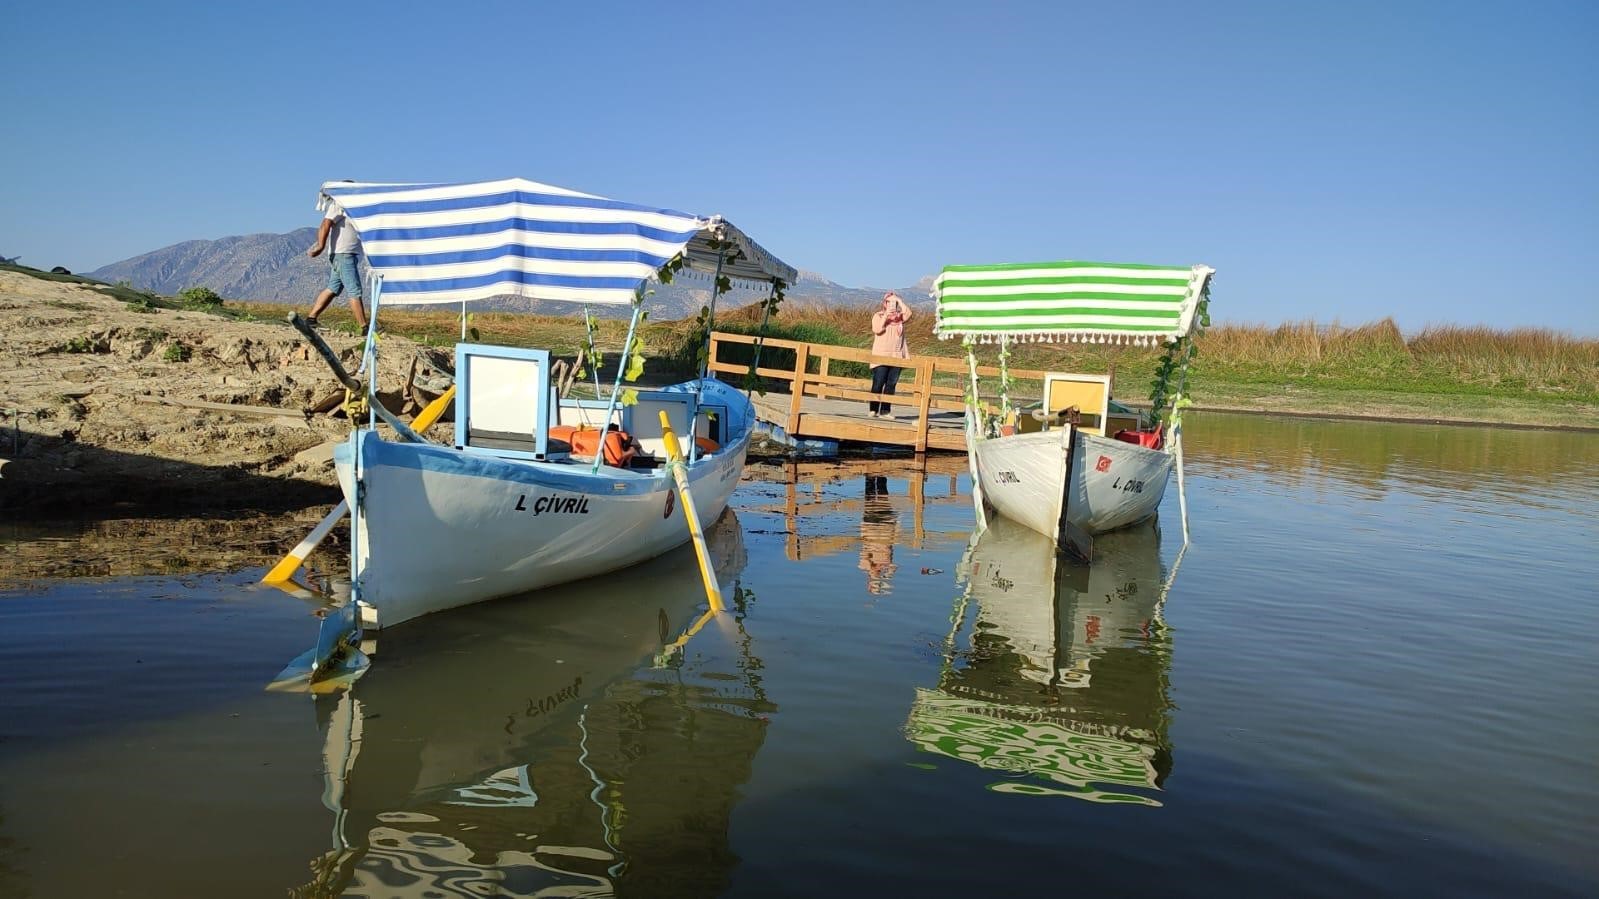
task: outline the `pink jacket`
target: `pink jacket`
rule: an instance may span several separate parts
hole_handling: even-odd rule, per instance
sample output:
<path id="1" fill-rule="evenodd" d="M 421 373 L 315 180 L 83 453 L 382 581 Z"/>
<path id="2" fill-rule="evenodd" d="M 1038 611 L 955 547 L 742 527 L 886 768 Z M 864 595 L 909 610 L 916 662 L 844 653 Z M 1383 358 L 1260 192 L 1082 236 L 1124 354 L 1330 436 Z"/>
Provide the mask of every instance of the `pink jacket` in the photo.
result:
<path id="1" fill-rule="evenodd" d="M 880 309 L 872 315 L 872 330 L 874 335 L 871 351 L 874 355 L 906 358 L 910 356 L 904 325 L 912 316 L 912 311 L 908 305 L 896 298 L 895 308 L 904 317 L 902 322 L 887 322 L 888 313 Z"/>

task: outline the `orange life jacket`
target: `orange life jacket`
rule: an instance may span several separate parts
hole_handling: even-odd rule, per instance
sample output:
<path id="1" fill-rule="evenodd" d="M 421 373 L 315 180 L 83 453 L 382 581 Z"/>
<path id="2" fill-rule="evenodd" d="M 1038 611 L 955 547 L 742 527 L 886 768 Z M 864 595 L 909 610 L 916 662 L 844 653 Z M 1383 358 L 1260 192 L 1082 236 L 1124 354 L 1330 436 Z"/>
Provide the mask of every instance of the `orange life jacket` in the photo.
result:
<path id="1" fill-rule="evenodd" d="M 551 427 L 549 433 L 551 438 L 563 440 L 569 443 L 573 455 L 593 458 L 601 442 L 601 433 L 598 429 L 588 428 L 579 428 L 564 425 Z M 632 442 L 630 436 L 625 432 L 617 430 L 605 431 L 604 442 L 604 460 L 606 464 L 621 466 L 627 446 Z"/>

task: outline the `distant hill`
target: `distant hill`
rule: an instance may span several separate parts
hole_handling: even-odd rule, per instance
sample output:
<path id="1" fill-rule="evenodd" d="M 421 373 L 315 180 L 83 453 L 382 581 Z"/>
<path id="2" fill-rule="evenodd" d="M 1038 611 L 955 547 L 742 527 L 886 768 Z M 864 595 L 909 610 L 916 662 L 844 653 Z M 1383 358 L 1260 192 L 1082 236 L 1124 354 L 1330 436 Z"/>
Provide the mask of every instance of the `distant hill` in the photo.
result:
<path id="1" fill-rule="evenodd" d="M 127 281 L 135 288 L 171 295 L 189 287 L 205 286 L 230 299 L 307 305 L 327 280 L 327 261 L 308 258 L 304 252 L 314 241 L 316 229 L 308 227 L 282 234 L 256 234 L 183 242 L 89 271 L 86 276 L 112 283 Z M 786 293 L 790 300 L 852 306 L 872 306 L 880 300 L 884 289 L 845 287 L 815 272 L 801 271 L 799 281 Z M 696 279 L 658 287 L 650 303 L 654 319 L 674 319 L 693 315 L 707 300 L 710 286 L 704 280 Z M 574 307 L 564 303 L 541 303 L 512 296 L 475 303 L 475 308 L 506 311 L 569 312 Z M 913 307 L 930 305 L 931 276 L 910 287 L 895 288 Z M 732 308 L 760 300 L 764 293 L 736 290 L 719 299 L 719 308 Z"/>

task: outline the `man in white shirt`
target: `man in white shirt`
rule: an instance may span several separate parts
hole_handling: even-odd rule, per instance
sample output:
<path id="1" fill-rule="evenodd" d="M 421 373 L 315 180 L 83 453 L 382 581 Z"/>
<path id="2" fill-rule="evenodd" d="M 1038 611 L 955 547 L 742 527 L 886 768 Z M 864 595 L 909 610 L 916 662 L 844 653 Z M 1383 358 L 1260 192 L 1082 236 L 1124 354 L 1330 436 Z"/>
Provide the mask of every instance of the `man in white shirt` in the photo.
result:
<path id="1" fill-rule="evenodd" d="M 368 325 L 357 261 L 361 248 L 359 235 L 344 213 L 342 206 L 330 199 L 323 219 L 320 224 L 315 244 L 308 251 L 308 256 L 314 258 L 322 254 L 331 240 L 330 271 L 327 287 L 317 295 L 310 311 L 309 322 L 314 328 L 318 323 L 318 317 L 337 296 L 347 291 L 354 316 L 360 328 L 364 331 Z"/>

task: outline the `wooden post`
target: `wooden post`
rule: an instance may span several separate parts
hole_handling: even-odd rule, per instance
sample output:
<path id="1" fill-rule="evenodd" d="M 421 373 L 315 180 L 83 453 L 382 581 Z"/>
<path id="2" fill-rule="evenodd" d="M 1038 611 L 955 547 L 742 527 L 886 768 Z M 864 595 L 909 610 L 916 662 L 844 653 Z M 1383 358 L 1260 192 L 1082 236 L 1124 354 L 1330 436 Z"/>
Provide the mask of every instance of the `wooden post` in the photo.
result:
<path id="1" fill-rule="evenodd" d="M 918 421 L 914 447 L 916 453 L 925 453 L 927 449 L 930 405 L 932 397 L 933 371 L 931 359 L 920 359 L 917 364 L 917 383 L 919 394 Z"/>
<path id="2" fill-rule="evenodd" d="M 795 350 L 796 358 L 789 415 L 786 429 L 791 440 L 797 438 L 809 358 L 810 344 L 805 343 Z"/>
<path id="3" fill-rule="evenodd" d="M 925 471 L 913 471 L 909 477 L 910 492 L 913 508 L 913 546 L 919 549 L 923 547 L 925 539 L 924 511 L 925 503 L 925 484 L 926 476 Z"/>
<path id="4" fill-rule="evenodd" d="M 830 368 L 831 356 L 825 355 L 820 359 L 819 370 L 819 374 L 824 377 L 830 376 Z"/>
<path id="5" fill-rule="evenodd" d="M 787 531 L 786 546 L 786 557 L 793 561 L 800 561 L 799 529 L 799 514 L 797 498 L 797 485 L 799 470 L 797 463 L 789 462 L 786 467 L 785 488 L 785 523 Z"/>

